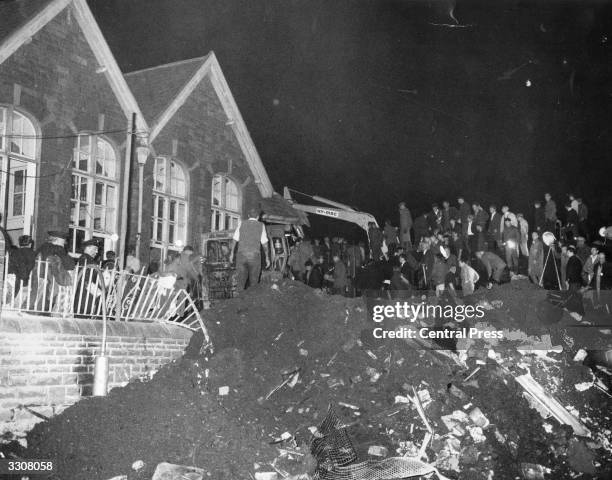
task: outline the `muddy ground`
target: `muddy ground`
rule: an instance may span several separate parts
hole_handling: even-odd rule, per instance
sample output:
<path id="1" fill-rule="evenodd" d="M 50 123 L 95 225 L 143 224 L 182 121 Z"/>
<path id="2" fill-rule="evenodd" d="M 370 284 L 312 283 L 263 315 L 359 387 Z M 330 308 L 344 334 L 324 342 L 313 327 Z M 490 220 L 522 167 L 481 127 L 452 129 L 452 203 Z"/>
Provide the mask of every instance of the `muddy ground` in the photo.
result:
<path id="1" fill-rule="evenodd" d="M 436 344 L 395 339 L 377 340 L 372 337 L 372 323 L 365 299 L 327 296 L 294 281 L 258 285 L 240 297 L 220 303 L 204 314 L 214 343 L 214 353 L 199 354 L 196 338 L 186 356 L 159 370 L 150 381 L 134 381 L 102 398 L 84 399 L 47 422 L 39 423 L 28 435 L 23 457 L 54 459 L 57 469 L 51 478 L 65 480 L 105 480 L 124 473 L 131 480 L 150 479 L 157 463 L 166 462 L 202 467 L 212 479 L 253 479 L 256 472 L 276 472 L 280 476 L 313 472 L 315 463 L 308 453 L 313 429 L 321 423 L 331 404 L 346 426 L 360 460 L 383 458 L 367 454 L 376 451 L 386 456 L 413 455 L 422 445 L 428 431 L 414 404 L 406 399 L 417 391 L 433 434 L 422 457 L 451 479 L 580 478 L 612 479 L 612 464 L 609 371 L 573 360 L 578 350 L 610 350 L 610 326 L 584 326 L 546 301 L 546 292 L 521 279 L 489 291 L 479 291 L 465 302 L 485 309 L 479 328 L 503 329 L 512 341 L 459 341 L 458 352 L 428 348 Z M 530 405 L 514 377 L 527 372 L 579 417 L 592 434 L 588 437 L 579 436 L 553 418 L 546 418 Z M 382 322 L 388 328 L 432 323 L 425 319 Z M 480 426 L 467 416 L 478 406 L 487 421 Z M 584 318 L 599 321 L 602 315 L 590 310 Z M 138 471 L 131 467 L 139 459 L 145 463 Z M 588 387 L 579 392 L 575 385 L 584 383 Z M 477 323 L 468 319 L 458 327 Z M 601 378 L 600 389 L 592 383 Z"/>

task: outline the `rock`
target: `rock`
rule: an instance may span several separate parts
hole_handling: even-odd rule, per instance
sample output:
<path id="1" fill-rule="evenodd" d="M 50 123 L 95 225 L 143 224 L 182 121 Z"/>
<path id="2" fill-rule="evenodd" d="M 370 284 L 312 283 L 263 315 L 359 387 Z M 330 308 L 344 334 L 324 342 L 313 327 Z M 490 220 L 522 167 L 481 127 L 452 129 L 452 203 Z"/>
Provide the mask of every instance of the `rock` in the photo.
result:
<path id="1" fill-rule="evenodd" d="M 373 445 L 368 448 L 368 455 L 376 456 L 381 457 L 386 457 L 388 454 L 388 449 L 383 446 Z"/>
<path id="2" fill-rule="evenodd" d="M 595 467 L 593 463 L 594 457 L 594 453 L 587 447 L 583 441 L 575 439 L 571 439 L 569 443 L 568 452 L 568 460 L 572 468 L 577 471 L 582 473 L 593 474 L 595 473 Z"/>
<path id="3" fill-rule="evenodd" d="M 157 465 L 153 476 L 151 480 L 202 480 L 205 473 L 203 469 L 189 466 L 172 464 L 164 462 Z"/>
<path id="4" fill-rule="evenodd" d="M 133 463 L 131 467 L 133 470 L 137 471 L 141 469 L 145 466 L 145 464 L 143 460 L 138 460 L 134 462 Z"/>
<path id="5" fill-rule="evenodd" d="M 278 472 L 256 472 L 254 476 L 256 480 L 277 480 L 278 476 Z"/>
<path id="6" fill-rule="evenodd" d="M 544 473 L 550 473 L 551 470 L 542 466 L 542 465 L 526 463 L 521 463 L 521 472 L 525 480 L 544 480 Z"/>

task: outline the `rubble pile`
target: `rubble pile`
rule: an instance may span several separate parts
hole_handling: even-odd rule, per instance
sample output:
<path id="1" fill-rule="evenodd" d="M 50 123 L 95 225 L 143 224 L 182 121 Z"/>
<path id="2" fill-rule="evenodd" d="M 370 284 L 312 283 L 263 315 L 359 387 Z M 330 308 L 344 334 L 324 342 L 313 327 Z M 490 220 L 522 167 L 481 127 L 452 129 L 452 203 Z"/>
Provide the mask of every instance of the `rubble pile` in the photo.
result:
<path id="1" fill-rule="evenodd" d="M 546 295 L 523 280 L 473 296 L 488 311 L 479 328 L 507 329 L 509 340 L 458 341 L 457 352 L 431 349 L 421 343 L 399 339 L 375 340 L 364 300 L 328 296 L 291 281 L 260 285 L 204 313 L 216 351 L 200 353 L 196 337 L 183 358 L 161 369 L 149 381 L 136 381 L 112 391 L 108 397 L 83 400 L 30 432 L 25 457 L 55 459 L 55 479 L 106 479 L 123 474 L 130 480 L 151 479 L 158 464 L 164 462 L 202 469 L 199 477 L 219 479 L 310 478 L 316 466 L 308 448 L 331 404 L 351 439 L 359 461 L 404 456 L 423 461 L 450 478 L 473 479 L 608 478 L 612 462 L 609 369 L 583 366 L 589 341 L 611 342 L 606 329 L 575 328 L 563 321 L 556 326 L 542 325 L 539 303 Z"/>

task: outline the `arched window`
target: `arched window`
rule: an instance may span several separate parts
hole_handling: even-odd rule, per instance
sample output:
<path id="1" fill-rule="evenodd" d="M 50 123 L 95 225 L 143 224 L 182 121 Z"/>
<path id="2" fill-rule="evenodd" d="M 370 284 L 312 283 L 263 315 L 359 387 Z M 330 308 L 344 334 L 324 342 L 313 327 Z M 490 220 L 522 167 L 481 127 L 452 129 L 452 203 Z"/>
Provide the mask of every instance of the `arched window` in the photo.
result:
<path id="1" fill-rule="evenodd" d="M 69 250 L 74 253 L 81 251 L 81 244 L 85 239 L 99 238 L 104 245 L 105 250 L 113 248 L 111 236 L 117 233 L 117 211 L 119 184 L 118 174 L 119 170 L 116 151 L 108 140 L 93 134 L 80 134 L 77 138 L 72 164 L 72 177 Z"/>
<path id="2" fill-rule="evenodd" d="M 0 163 L 2 187 L 0 193 L 0 202 L 3 219 L 2 225 L 8 232 L 16 245 L 18 236 L 24 234 L 30 234 L 33 221 L 37 172 L 37 157 L 38 146 L 37 131 L 33 123 L 27 116 L 10 106 L 0 107 Z"/>
<path id="3" fill-rule="evenodd" d="M 182 165 L 168 158 L 159 157 L 155 159 L 154 172 L 152 229 L 151 246 L 162 250 L 161 259 L 165 258 L 168 249 L 173 250 L 180 250 L 185 245 L 187 236 L 188 195 L 186 175 Z"/>
<path id="4" fill-rule="evenodd" d="M 212 191 L 211 208 L 212 212 L 211 223 L 211 231 L 232 230 L 236 228 L 241 216 L 241 206 L 240 191 L 238 185 L 230 178 L 224 175 L 214 175 L 212 182 Z"/>

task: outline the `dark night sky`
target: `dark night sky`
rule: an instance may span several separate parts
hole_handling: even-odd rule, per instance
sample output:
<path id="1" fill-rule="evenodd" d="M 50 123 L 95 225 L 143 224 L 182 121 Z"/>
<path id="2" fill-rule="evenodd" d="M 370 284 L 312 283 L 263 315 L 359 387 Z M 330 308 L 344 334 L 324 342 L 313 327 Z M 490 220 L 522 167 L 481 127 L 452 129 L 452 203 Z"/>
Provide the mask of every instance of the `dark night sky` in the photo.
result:
<path id="1" fill-rule="evenodd" d="M 454 13 L 461 24 L 473 24 L 467 28 L 450 28 L 430 23 L 453 23 L 448 14 L 450 1 L 379 0 L 89 0 L 92 8 L 123 71 L 204 55 L 214 49 L 275 188 L 281 192 L 284 185 L 353 205 L 381 217 L 395 214 L 398 201 L 404 200 L 416 211 L 462 192 L 466 199 L 509 204 L 516 211 L 527 211 L 533 199 L 550 189 L 561 203 L 563 194 L 575 190 L 594 211 L 610 212 L 612 157 L 612 2 L 581 0 L 576 2 L 496 0 L 458 1 Z M 504 73 L 523 65 L 505 80 Z"/>

